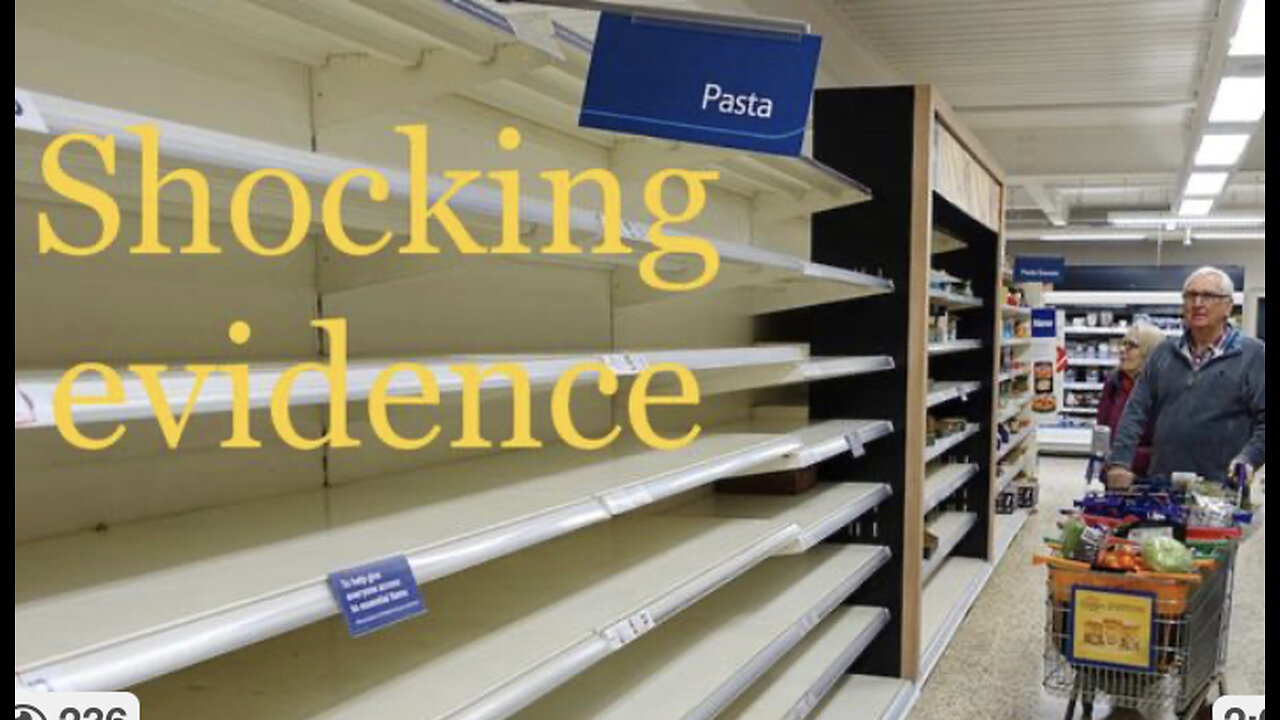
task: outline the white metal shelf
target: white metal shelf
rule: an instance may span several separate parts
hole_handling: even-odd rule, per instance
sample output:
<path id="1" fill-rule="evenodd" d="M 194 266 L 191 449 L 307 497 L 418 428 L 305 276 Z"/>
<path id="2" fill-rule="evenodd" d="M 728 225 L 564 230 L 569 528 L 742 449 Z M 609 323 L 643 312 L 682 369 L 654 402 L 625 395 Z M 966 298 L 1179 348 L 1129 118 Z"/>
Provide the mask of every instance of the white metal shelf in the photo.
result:
<path id="1" fill-rule="evenodd" d="M 813 720 L 905 720 L 918 697 L 916 689 L 909 681 L 899 679 L 849 675 L 839 682 L 822 705 L 812 715 Z"/>
<path id="2" fill-rule="evenodd" d="M 1093 368 L 1113 368 L 1118 367 L 1120 361 L 1119 358 L 1089 358 L 1072 356 L 1068 358 L 1068 367 Z"/>
<path id="3" fill-rule="evenodd" d="M 1182 293 L 1178 292 L 1126 292 L 1104 291 L 1055 291 L 1046 293 L 1045 300 L 1046 304 L 1057 307 L 1117 308 L 1137 305 L 1144 306 L 1178 308 L 1183 305 Z M 1243 293 L 1236 293 L 1235 298 L 1236 305 L 1243 305 L 1244 299 Z"/>
<path id="4" fill-rule="evenodd" d="M 1072 427 L 1042 426 L 1038 429 L 1037 438 L 1040 450 L 1044 453 L 1077 456 L 1087 456 L 1092 450 L 1092 430 L 1087 427 Z"/>
<path id="5" fill-rule="evenodd" d="M 925 464 L 931 463 L 940 458 L 958 446 L 975 436 L 980 431 L 980 426 L 976 424 L 970 424 L 966 430 L 944 439 L 926 448 Z"/>
<path id="6" fill-rule="evenodd" d="M 1128 332 L 1129 328 L 1125 327 L 1080 327 L 1067 325 L 1064 330 L 1064 333 L 1069 336 L 1094 337 L 1122 337 Z"/>
<path id="7" fill-rule="evenodd" d="M 1016 435 L 1010 439 L 1008 443 L 1001 447 L 997 453 L 997 462 L 1002 461 L 1007 457 L 1015 450 L 1023 445 L 1027 440 L 1035 435 L 1037 431 L 1035 424 L 1029 424 Z"/>
<path id="8" fill-rule="evenodd" d="M 1033 312 L 1033 309 L 1029 307 L 1022 307 L 1005 304 L 1000 307 L 1003 315 L 1021 318 L 1030 318 Z"/>
<path id="9" fill-rule="evenodd" d="M 965 250 L 969 247 L 967 243 L 951 234 L 944 231 L 938 228 L 934 228 L 932 234 L 932 241 L 931 246 L 933 255 L 942 255 Z"/>
<path id="10" fill-rule="evenodd" d="M 953 464 L 940 466 L 934 470 L 926 477 L 923 504 L 923 513 L 928 514 L 949 497 L 966 484 L 978 474 L 980 467 L 975 464 Z"/>
<path id="11" fill-rule="evenodd" d="M 823 483 L 803 494 L 791 496 L 719 493 L 700 499 L 675 511 L 676 515 L 689 516 L 768 520 L 794 525 L 798 530 L 795 540 L 785 549 L 784 554 L 800 554 L 806 552 L 887 500 L 893 493 L 888 485 L 867 483 Z"/>
<path id="12" fill-rule="evenodd" d="M 836 611 L 818 627 L 720 717 L 726 720 L 804 720 L 817 708 L 889 622 L 889 611 L 880 608 L 858 607 L 845 607 Z"/>
<path id="13" fill-rule="evenodd" d="M 1069 407 L 1060 409 L 1059 412 L 1064 415 L 1069 415 L 1087 417 L 1096 417 L 1098 412 L 1098 407 Z"/>
<path id="14" fill-rule="evenodd" d="M 843 454 L 853 452 L 893 434 L 894 428 L 892 422 L 872 420 L 837 420 L 813 421 L 767 416 L 773 408 L 757 408 L 758 416 L 749 422 L 725 427 L 724 431 L 788 435 L 802 443 L 800 448 L 775 461 L 763 464 L 752 470 L 754 474 L 781 472 L 807 468 Z M 801 408 L 806 414 L 808 408 Z M 790 409 L 782 409 L 785 414 Z"/>
<path id="15" fill-rule="evenodd" d="M 1003 384 L 1030 377 L 1033 371 L 1029 366 L 1020 370 L 1010 370 L 1002 372 L 999 376 L 999 383 Z"/>
<path id="16" fill-rule="evenodd" d="M 1021 349 L 1031 346 L 1032 338 L 1002 338 L 1000 343 L 1003 348 L 1008 348 Z"/>
<path id="17" fill-rule="evenodd" d="M 984 561 L 966 558 L 950 558 L 925 585 L 922 601 L 922 634 L 923 640 L 920 683 L 926 682 L 990 577 L 992 567 Z"/>
<path id="18" fill-rule="evenodd" d="M 517 720 L 634 720 L 641 717 L 707 720 L 718 716 L 868 581 L 890 559 L 887 549 L 861 546 L 821 546 L 802 556 L 771 559 L 702 601 L 668 624 L 539 701 L 517 716 Z"/>
<path id="19" fill-rule="evenodd" d="M 149 123 L 162 131 L 165 158 L 208 168 L 214 199 L 224 203 L 237 179 L 228 176 L 228 171 L 251 172 L 265 167 L 290 171 L 311 186 L 324 187 L 352 168 L 365 168 L 369 165 L 42 94 L 32 96 L 53 133 L 81 132 L 113 137 L 121 151 L 115 176 L 106 183 L 120 202 L 137 202 L 140 191 L 136 181 L 138 138 L 125 128 Z M 832 267 L 722 239 L 706 238 L 722 258 L 724 275 L 708 292 L 747 287 L 760 291 L 750 300 L 754 312 L 761 313 L 893 292 L 893 283 L 880 277 Z M 370 168 L 384 175 L 389 187 L 388 203 L 371 203 L 350 197 L 344 219 L 353 227 L 377 230 L 401 228 L 408 218 L 402 207 L 410 199 L 411 175 L 404 169 Z M 321 269 L 320 287 L 324 293 L 392 280 L 414 271 L 399 257 L 350 262 L 343 257 Z M 616 300 L 625 306 L 673 297 L 650 289 L 635 276 L 636 256 L 584 254 L 567 259 L 534 253 L 513 259 L 517 262 L 562 264 L 567 261 L 610 270 L 628 269 Z M 15 184 L 35 193 L 43 192 L 38 160 L 47 137 L 17 130 L 15 134 Z M 501 190 L 472 184 L 459 191 L 449 203 L 462 217 L 478 217 L 492 223 L 503 217 Z M 550 202 L 539 198 L 521 197 L 520 221 L 542 227 L 552 227 L 556 217 Z M 264 217 L 291 220 L 293 211 L 285 196 L 263 192 L 254 212 Z M 596 212 L 573 208 L 569 222 L 572 231 L 584 237 L 599 237 L 602 222 Z M 650 249 L 649 226 L 641 222 L 622 223 L 623 240 L 636 250 Z M 433 176 L 431 186 L 437 194 L 452 183 Z M 690 261 L 678 258 L 669 258 L 663 268 Z M 340 278 L 334 268 L 348 269 Z"/>
<path id="20" fill-rule="evenodd" d="M 767 522 L 702 520 L 683 518 L 632 518 L 596 527 L 425 587 L 429 615 L 410 626 L 395 628 L 353 641 L 339 621 L 313 626 L 134 689 L 153 716 L 199 720 L 232 717 L 248 720 L 332 720 L 355 717 L 422 718 L 428 720 L 496 720 L 510 716 L 672 619 L 762 562 L 789 539 L 789 532 Z"/>
<path id="21" fill-rule="evenodd" d="M 528 375 L 532 388 L 551 388 L 566 372 L 586 362 L 598 362 L 612 368 L 622 379 L 633 378 L 648 367 L 661 364 L 677 364 L 699 375 L 701 393 L 706 396 L 732 391 L 794 384 L 832 377 L 877 372 L 893 368 L 889 358 L 809 358 L 807 349 L 800 346 L 771 345 L 758 347 L 629 352 L 608 354 L 468 356 L 407 360 L 428 368 L 436 378 L 442 402 L 456 401 L 463 389 L 462 379 L 449 369 L 458 364 L 517 363 Z M 229 375 L 215 372 L 202 385 L 199 396 L 191 403 L 196 384 L 195 376 L 181 369 L 164 374 L 160 382 L 169 407 L 190 407 L 194 415 L 231 412 L 235 387 Z M 154 419 L 154 410 L 143 383 L 130 373 L 121 372 L 124 401 L 113 405 L 76 405 L 72 412 L 77 423 L 122 422 Z M 28 418 L 16 413 L 15 430 L 53 426 L 53 400 L 61 376 L 53 371 L 15 372 L 15 393 L 32 411 Z M 403 358 L 348 361 L 347 381 L 348 399 L 354 403 L 367 400 L 378 376 L 393 364 L 407 361 Z M 268 407 L 276 384 L 291 365 L 286 363 L 252 365 L 248 390 L 248 406 L 254 410 Z M 292 406 L 323 405 L 331 399 L 327 378 L 310 373 L 298 379 L 291 396 Z M 401 373 L 388 386 L 388 396 L 418 395 L 422 391 L 415 377 Z M 92 396 L 105 393 L 105 383 L 97 376 L 84 376 L 74 384 L 77 394 Z M 487 393 L 511 388 L 508 378 L 501 376 L 486 380 L 483 387 Z M 577 380 L 583 384 L 594 382 L 594 374 L 586 373 Z"/>
<path id="22" fill-rule="evenodd" d="M 960 311 L 984 308 L 985 302 L 982 298 L 970 295 L 966 295 L 935 289 L 931 289 L 929 293 L 929 300 L 932 305 L 954 311 Z"/>
<path id="23" fill-rule="evenodd" d="M 996 494 L 998 495 L 1007 491 L 1009 487 L 1021 474 L 1025 470 L 1027 458 L 1023 457 L 1009 464 L 999 475 L 996 482 Z"/>
<path id="24" fill-rule="evenodd" d="M 937 357 L 974 351 L 978 350 L 982 348 L 982 342 L 978 340 L 958 340 L 953 342 L 930 344 L 928 347 L 928 354 L 932 357 Z"/>
<path id="25" fill-rule="evenodd" d="M 922 575 L 926 582 L 932 577 L 978 523 L 978 517 L 975 513 L 959 512 L 946 512 L 927 525 L 927 532 L 938 539 L 938 545 L 930 557 L 924 561 Z"/>
<path id="26" fill-rule="evenodd" d="M 15 547 L 15 669 L 25 684 L 64 690 L 117 690 L 332 616 L 338 609 L 325 584 L 329 573 L 393 555 L 406 555 L 419 582 L 430 582 L 735 474 L 795 450 L 800 443 L 782 435 L 708 435 L 687 448 L 669 453 L 622 446 L 595 454 L 555 449 L 541 450 L 533 465 L 524 453 L 508 453 L 355 484 L 117 527 L 106 533 L 88 533 L 20 545 Z"/>
<path id="27" fill-rule="evenodd" d="M 967 401 L 969 397 L 981 389 L 981 382 L 938 382 L 931 384 L 929 393 L 927 397 L 927 407 L 932 408 L 954 400 L 963 400 Z"/>
<path id="28" fill-rule="evenodd" d="M 1105 388 L 1105 383 L 1099 382 L 1066 382 L 1063 386 L 1065 391 L 1072 392 L 1102 392 Z"/>
<path id="29" fill-rule="evenodd" d="M 1019 509 L 1010 515 L 995 515 L 995 522 L 996 529 L 995 536 L 995 562 L 997 566 L 1004 560 L 1017 537 L 1026 526 L 1031 515 L 1029 510 Z"/>
<path id="30" fill-rule="evenodd" d="M 1028 407 L 1033 397 L 1033 393 L 1026 393 L 1009 403 L 1002 404 L 999 410 L 998 423 L 1002 424 L 1022 414 Z"/>

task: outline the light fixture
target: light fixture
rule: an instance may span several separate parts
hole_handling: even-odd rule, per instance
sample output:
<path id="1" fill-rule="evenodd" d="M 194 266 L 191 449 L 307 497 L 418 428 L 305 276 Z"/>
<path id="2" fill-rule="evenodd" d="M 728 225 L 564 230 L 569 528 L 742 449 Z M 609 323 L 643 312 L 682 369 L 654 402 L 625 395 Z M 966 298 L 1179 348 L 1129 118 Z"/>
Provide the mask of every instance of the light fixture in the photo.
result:
<path id="1" fill-rule="evenodd" d="M 1195 240 L 1212 241 L 1265 241 L 1265 232 L 1203 232 L 1197 231 L 1195 234 Z"/>
<path id="2" fill-rule="evenodd" d="M 1251 136 L 1246 134 L 1220 134 L 1216 135 L 1204 135 L 1195 159 L 1195 166 L 1200 167 L 1232 167 L 1238 164 L 1250 141 Z"/>
<path id="3" fill-rule="evenodd" d="M 1180 218 L 1201 218 L 1206 217 L 1212 212 L 1215 202 L 1213 199 L 1187 199 L 1182 202 L 1179 211 Z"/>
<path id="4" fill-rule="evenodd" d="M 1229 178 L 1229 172 L 1194 172 L 1189 178 L 1183 195 L 1190 197 L 1216 197 L 1222 193 Z"/>
<path id="5" fill-rule="evenodd" d="M 1247 0 L 1241 18 L 1236 34 L 1231 42 L 1230 55 L 1238 57 L 1245 56 L 1265 56 L 1265 0 Z"/>
<path id="6" fill-rule="evenodd" d="M 1110 233 L 1101 232 L 1095 233 L 1085 233 L 1067 233 L 1042 235 L 1039 239 L 1045 242 L 1124 242 L 1142 241 L 1146 239 L 1147 235 L 1143 233 L 1120 233 L 1116 232 Z"/>
<path id="7" fill-rule="evenodd" d="M 1210 116 L 1210 123 L 1252 123 L 1261 120 L 1265 113 L 1265 76 L 1263 77 L 1226 77 L 1222 79 Z"/>
<path id="8" fill-rule="evenodd" d="M 1156 228 L 1165 227 L 1170 230 L 1185 226 L 1202 227 L 1265 227 L 1266 221 L 1265 216 L 1261 215 L 1220 213 L 1205 217 L 1174 216 L 1167 213 L 1115 212 L 1108 215 L 1108 220 L 1113 226 L 1135 228 Z"/>

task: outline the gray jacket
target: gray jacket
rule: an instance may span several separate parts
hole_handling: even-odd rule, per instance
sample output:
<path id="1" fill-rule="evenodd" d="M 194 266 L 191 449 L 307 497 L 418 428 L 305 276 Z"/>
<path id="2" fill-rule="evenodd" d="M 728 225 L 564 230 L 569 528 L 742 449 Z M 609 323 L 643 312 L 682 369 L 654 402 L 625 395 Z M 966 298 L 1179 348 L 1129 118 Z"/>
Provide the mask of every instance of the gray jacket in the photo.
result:
<path id="1" fill-rule="evenodd" d="M 1163 478 L 1178 472 L 1194 472 L 1209 479 L 1224 480 L 1235 460 L 1243 459 L 1255 468 L 1265 467 L 1265 345 L 1234 332 L 1222 354 L 1195 370 L 1176 339 L 1167 341 L 1155 349 L 1129 400 L 1114 441 L 1111 464 L 1131 469 L 1135 452 L 1149 423 L 1154 428 L 1154 450 L 1150 475 Z"/>

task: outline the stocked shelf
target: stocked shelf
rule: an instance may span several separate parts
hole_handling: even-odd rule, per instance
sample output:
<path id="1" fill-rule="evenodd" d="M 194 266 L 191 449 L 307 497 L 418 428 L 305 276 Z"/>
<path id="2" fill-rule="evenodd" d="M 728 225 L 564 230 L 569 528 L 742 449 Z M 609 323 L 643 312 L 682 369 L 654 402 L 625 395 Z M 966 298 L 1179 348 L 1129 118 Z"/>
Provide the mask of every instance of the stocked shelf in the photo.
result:
<path id="1" fill-rule="evenodd" d="M 810 467 L 829 459 L 849 452 L 860 453 L 867 446 L 894 433 L 892 422 L 869 420 L 836 420 L 811 422 L 806 420 L 786 418 L 790 409 L 757 408 L 757 417 L 748 423 L 726 426 L 725 431 L 772 434 L 785 434 L 802 443 L 801 447 L 776 460 L 762 464 L 752 470 L 757 474 L 789 471 Z M 779 417 L 769 417 L 775 409 Z"/>
<path id="2" fill-rule="evenodd" d="M 798 720 L 810 716 L 889 622 L 889 613 L 885 609 L 861 607 L 846 607 L 837 610 L 720 717 L 726 720 Z"/>
<path id="3" fill-rule="evenodd" d="M 1064 390 L 1071 392 L 1102 392 L 1105 388 L 1105 383 L 1099 382 L 1067 382 L 1063 384 Z"/>
<path id="4" fill-rule="evenodd" d="M 1015 450 L 1022 446 L 1028 439 L 1034 436 L 1037 430 L 1035 424 L 1028 424 L 1025 428 L 1016 435 L 1011 438 L 1009 442 L 1000 448 L 997 454 L 997 462 L 1002 461 L 1007 457 Z"/>
<path id="5" fill-rule="evenodd" d="M 930 357 L 938 357 L 980 350 L 983 346 L 981 341 L 977 340 L 959 340 L 954 342 L 929 344 L 927 350 Z"/>
<path id="6" fill-rule="evenodd" d="M 1087 368 L 1114 368 L 1119 366 L 1119 358 L 1098 358 L 1068 357 L 1068 367 Z"/>
<path id="7" fill-rule="evenodd" d="M 765 560 L 788 539 L 790 531 L 765 522 L 654 518 L 633 518 L 593 528 L 425 587 L 425 598 L 431 613 L 410 627 L 395 628 L 353 641 L 338 622 L 313 626 L 133 689 L 150 712 L 161 717 L 279 720 L 346 717 L 503 718 L 512 715 L 594 665 L 619 652 Z M 246 707 L 245 696 L 258 699 Z"/>
<path id="8" fill-rule="evenodd" d="M 1025 458 L 1021 458 L 1010 463 L 998 476 L 996 483 L 996 494 L 998 495 L 1007 491 L 1011 485 L 1022 473 L 1025 470 L 1026 462 Z"/>
<path id="9" fill-rule="evenodd" d="M 329 573 L 394 555 L 406 555 L 419 583 L 430 582 L 717 480 L 738 474 L 797 449 L 800 443 L 784 436 L 727 434 L 706 436 L 683 450 L 668 452 L 622 448 L 589 454 L 563 450 L 540 450 L 536 464 L 520 453 L 508 453 L 367 482 L 116 527 L 105 533 L 88 533 L 19 545 L 15 549 L 15 671 L 25 684 L 62 690 L 120 689 L 332 616 L 339 611 L 325 583 Z"/>
<path id="10" fill-rule="evenodd" d="M 927 680 L 953 638 L 963 620 L 968 614 L 990 575 L 992 566 L 980 560 L 965 558 L 951 558 L 944 563 L 926 584 L 922 600 L 922 627 L 921 684 Z"/>
<path id="11" fill-rule="evenodd" d="M 344 219 L 350 226 L 371 230 L 403 229 L 408 214 L 397 208 L 411 200 L 412 176 L 404 169 L 370 168 L 365 164 L 41 94 L 32 95 L 53 134 L 74 132 L 113 137 L 122 151 L 117 172 L 104 183 L 115 196 L 126 203 L 139 201 L 138 137 L 126 131 L 129 126 L 153 125 L 162 133 L 166 159 L 208 167 L 212 182 L 226 185 L 227 192 L 214 192 L 213 199 L 224 203 L 231 195 L 226 171 L 252 172 L 265 167 L 289 171 L 310 186 L 323 187 L 354 167 L 377 171 L 386 179 L 389 190 L 387 203 L 349 201 L 350 208 Z M 888 293 L 895 289 L 890 281 L 861 273 L 822 265 L 737 242 L 706 237 L 722 259 L 724 274 L 713 287 L 715 292 L 747 288 L 760 291 L 750 300 L 753 311 L 760 313 Z M 332 292 L 392 281 L 421 271 L 399 257 L 368 262 L 339 257 L 324 267 L 320 279 L 321 292 Z M 550 264 L 574 263 L 628 272 L 614 300 L 621 305 L 635 305 L 671 297 L 640 282 L 634 272 L 636 260 L 634 255 L 580 254 L 569 258 L 532 253 L 513 257 L 512 262 Z M 504 206 L 501 190 L 470 184 L 454 194 L 449 204 L 460 216 L 500 222 Z M 39 158 L 47 137 L 15 130 L 15 183 L 39 194 L 42 183 Z M 545 228 L 557 223 L 551 202 L 532 197 L 520 197 L 520 221 Z M 572 231 L 585 237 L 597 237 L 602 229 L 599 213 L 573 208 L 568 223 Z M 263 192 L 264 201 L 254 206 L 256 215 L 292 221 L 292 208 L 284 195 L 270 196 Z M 647 224 L 639 222 L 622 222 L 622 239 L 635 251 L 652 247 Z M 692 261 L 687 259 L 667 258 L 660 267 L 676 272 Z M 431 177 L 433 187 L 450 186 L 444 178 Z"/>
<path id="12" fill-rule="evenodd" d="M 931 384 L 927 400 L 927 407 L 932 408 L 954 400 L 963 400 L 967 401 L 970 396 L 981 389 L 981 383 L 975 382 L 939 382 Z"/>
<path id="13" fill-rule="evenodd" d="M 927 532 L 938 540 L 937 545 L 930 557 L 924 562 L 922 575 L 926 582 L 938 571 L 978 522 L 977 514 L 962 512 L 946 512 L 927 524 Z"/>
<path id="14" fill-rule="evenodd" d="M 1032 371 L 1030 365 L 1022 369 L 1005 371 L 1000 374 L 998 380 L 1002 384 L 1025 378 L 1030 378 Z"/>
<path id="15" fill-rule="evenodd" d="M 822 546 L 802 556 L 772 559 L 721 589 L 680 616 L 531 706 L 517 716 L 517 720 L 632 720 L 639 717 L 682 718 L 689 720 L 708 720 L 718 716 L 808 636 L 888 561 L 887 549 L 850 546 Z"/>
<path id="16" fill-rule="evenodd" d="M 392 365 L 408 362 L 424 367 L 435 377 L 442 402 L 458 399 L 463 390 L 463 379 L 449 369 L 454 365 L 516 363 L 528 374 L 531 388 L 549 388 L 559 381 L 564 374 L 583 363 L 603 363 L 623 378 L 632 378 L 653 365 L 674 364 L 709 376 L 702 392 L 713 395 L 715 387 L 762 386 L 800 382 L 822 373 L 871 371 L 884 365 L 881 359 L 856 359 L 840 362 L 809 359 L 804 347 L 773 346 L 767 347 L 662 351 L 611 354 L 468 356 L 445 358 L 394 359 L 349 361 L 346 379 L 347 398 L 355 403 L 368 399 L 380 375 Z M 237 387 L 229 374 L 216 372 L 201 382 L 189 372 L 179 370 L 163 374 L 160 383 L 167 407 L 189 409 L 193 415 L 231 412 Z M 120 373 L 123 401 L 109 405 L 75 405 L 71 415 L 77 423 L 123 422 L 152 419 L 156 413 L 144 383 L 129 372 Z M 58 372 L 15 372 L 15 393 L 26 402 L 32 416 L 29 422 L 15 424 L 16 429 L 51 427 L 54 422 L 54 398 L 61 376 Z M 279 363 L 251 367 L 245 401 L 250 409 L 269 408 L 276 385 L 292 365 Z M 289 399 L 293 407 L 328 404 L 331 390 L 327 377 L 312 372 L 297 379 Z M 399 373 L 386 386 L 386 396 L 419 395 L 423 389 L 414 373 Z M 104 396 L 107 384 L 100 376 L 82 376 L 73 386 L 77 396 Z M 486 379 L 482 388 L 489 392 L 510 389 L 513 383 L 505 374 Z M 583 373 L 578 383 L 594 383 L 595 374 Z"/>
<path id="17" fill-rule="evenodd" d="M 978 465 L 972 464 L 941 465 L 928 474 L 925 484 L 923 503 L 923 513 L 928 514 L 939 505 L 977 475 L 980 469 Z"/>
<path id="18" fill-rule="evenodd" d="M 677 510 L 676 515 L 688 516 L 768 520 L 782 522 L 796 527 L 798 531 L 794 540 L 784 552 L 788 554 L 798 554 L 806 552 L 887 500 L 893 494 L 888 485 L 865 483 L 823 483 L 803 494 L 790 496 L 719 493 L 696 501 Z"/>
<path id="19" fill-rule="evenodd" d="M 963 431 L 955 434 L 926 447 L 926 455 L 924 460 L 926 464 L 932 463 L 963 443 L 977 435 L 981 429 L 979 425 L 971 424 Z"/>
<path id="20" fill-rule="evenodd" d="M 1182 293 L 1177 291 L 1127 292 L 1103 291 L 1054 291 L 1045 294 L 1046 305 L 1057 307 L 1110 308 L 1121 308 L 1129 306 L 1139 306 L 1180 308 L 1183 304 Z M 1234 298 L 1236 305 L 1242 305 L 1244 301 L 1244 293 L 1237 293 Z"/>
<path id="21" fill-rule="evenodd" d="M 850 675 L 841 680 L 811 717 L 817 720 L 905 720 L 916 699 L 916 689 L 910 682 L 898 679 Z"/>
<path id="22" fill-rule="evenodd" d="M 1096 417 L 1098 410 L 1096 407 L 1069 407 L 1060 409 L 1059 412 L 1064 415 L 1087 417 Z"/>

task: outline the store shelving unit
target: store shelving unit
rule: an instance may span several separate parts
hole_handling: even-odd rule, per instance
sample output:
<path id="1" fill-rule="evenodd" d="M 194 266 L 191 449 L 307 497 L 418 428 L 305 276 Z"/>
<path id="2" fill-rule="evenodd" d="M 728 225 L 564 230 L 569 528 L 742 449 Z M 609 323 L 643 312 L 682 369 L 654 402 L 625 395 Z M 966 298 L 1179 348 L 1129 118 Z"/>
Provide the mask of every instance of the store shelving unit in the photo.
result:
<path id="1" fill-rule="evenodd" d="M 867 693 L 867 717 L 900 717 L 914 697 L 914 685 L 892 681 L 895 677 L 914 682 L 924 678 L 923 649 L 939 640 L 920 620 L 931 611 L 926 581 L 952 562 L 970 560 L 985 565 L 993 561 L 996 397 L 999 325 L 1003 315 L 998 290 L 1003 252 L 1003 176 L 931 88 L 821 91 L 815 107 L 815 157 L 843 172 L 855 172 L 876 190 L 876 202 L 819 214 L 814 225 L 814 261 L 841 267 L 877 268 L 898 289 L 894 294 L 788 313 L 765 326 L 773 340 L 810 343 L 817 354 L 891 356 L 896 368 L 871 382 L 843 381 L 813 387 L 809 402 L 817 417 L 847 417 L 861 407 L 875 407 L 902 432 L 892 440 L 893 452 L 868 457 L 875 477 L 893 478 L 890 518 L 878 539 L 902 561 L 883 571 L 893 584 L 879 582 L 856 597 L 857 603 L 904 608 L 854 666 L 854 675 L 839 684 L 815 717 L 835 716 L 858 693 Z M 902 241 L 878 245 L 847 243 L 848 234 L 869 233 Z M 926 525 L 945 537 L 927 560 L 923 549 Z M 952 420 L 944 434 L 926 438 L 929 415 Z M 942 313 L 949 315 L 944 336 L 929 316 Z"/>
<path id="2" fill-rule="evenodd" d="M 666 702 L 675 716 L 806 714 L 827 697 L 842 703 L 855 695 L 893 720 L 912 702 L 918 620 L 921 469 L 902 464 L 923 451 L 924 363 L 923 324 L 898 314 L 892 343 L 862 345 L 848 323 L 888 307 L 949 307 L 976 320 L 948 363 L 982 363 L 994 299 L 977 276 L 981 299 L 928 293 L 906 251 L 907 234 L 845 229 L 838 243 L 819 213 L 869 205 L 862 165 L 758 155 L 582 130 L 576 121 L 591 43 L 556 25 L 554 54 L 527 44 L 501 12 L 469 0 L 348 0 L 319 4 L 240 0 L 218 4 L 110 0 L 83 8 L 105 40 L 89 45 L 59 34 L 56 7 L 22 2 L 15 21 L 44 39 L 18 74 L 54 134 L 83 131 L 115 140 L 118 169 L 107 178 L 90 154 L 67 161 L 118 199 L 128 236 L 138 227 L 142 165 L 132 126 L 152 125 L 162 133 L 164 169 L 194 168 L 209 177 L 214 230 L 227 252 L 203 264 L 176 254 L 145 267 L 113 252 L 100 264 L 39 262 L 19 236 L 15 294 L 21 307 L 15 333 L 16 684 L 51 690 L 134 690 L 154 715 L 255 718 L 401 716 L 488 720 L 531 714 L 563 695 L 586 717 Z M 346 390 L 354 432 L 368 439 L 370 421 L 360 406 L 389 362 L 420 363 L 438 378 L 442 422 L 460 413 L 461 385 L 448 368 L 457 363 L 519 363 L 540 401 L 568 368 L 600 361 L 628 384 L 646 368 L 673 362 L 694 371 L 704 406 L 662 417 L 667 425 L 701 424 L 703 436 L 679 452 L 657 452 L 624 441 L 605 453 L 576 453 L 552 444 L 538 452 L 291 452 L 269 437 L 260 456 L 218 453 L 237 387 L 216 375 L 200 388 L 180 369 L 164 375 L 161 400 L 190 411 L 190 448 L 163 451 L 145 390 L 126 370 L 122 403 L 77 409 L 75 421 L 95 429 L 121 422 L 136 444 L 87 460 L 59 445 L 49 413 L 55 381 L 68 362 L 91 358 L 123 369 L 133 362 L 250 362 L 246 395 L 255 429 L 263 427 L 272 389 L 292 363 L 324 363 L 330 352 L 309 323 L 342 317 L 352 326 Z M 353 235 L 406 232 L 412 184 L 396 125 L 430 122 L 432 167 L 518 167 L 529 179 L 548 167 L 609 167 L 632 196 L 648 173 L 675 166 L 720 170 L 709 213 L 695 225 L 723 261 L 714 285 L 676 298 L 640 283 L 636 265 L 654 247 L 646 214 L 627 206 L 621 236 L 633 255 L 546 256 L 556 218 L 542 191 L 521 192 L 519 226 L 531 254 L 502 258 L 342 256 L 325 242 L 318 223 L 299 252 L 273 263 L 248 257 L 229 240 L 230 193 L 247 172 L 273 167 L 297 175 L 314 198 L 343 171 L 366 167 L 387 178 L 387 199 L 375 202 L 352 185 L 343 219 Z M 429 615 L 353 642 L 325 585 L 329 572 L 404 555 L 422 587 Z M 43 186 L 39 161 L 50 136 L 15 131 L 15 197 L 19 217 L 66 206 Z M 497 236 L 505 221 L 499 189 L 478 181 L 455 194 L 449 205 L 477 236 Z M 808 472 L 822 481 L 800 496 L 731 494 L 716 483 L 744 476 Z M 303 433 L 323 434 L 331 390 L 324 378 L 302 377 L 288 403 Z M 286 230 L 294 212 L 287 194 L 263 184 L 251 216 L 262 236 Z M 581 376 L 583 430 L 605 431 L 625 413 L 625 400 L 590 396 L 598 377 Z M 820 306 L 847 321 L 787 342 L 769 327 Z M 567 226 L 584 248 L 600 236 L 600 212 L 584 192 L 573 204 Z M 987 374 L 974 373 L 945 401 L 989 414 Z M 185 238 L 193 210 L 167 189 L 159 218 L 166 235 Z M 693 277 L 702 267 L 688 257 L 668 257 L 657 266 L 665 277 Z M 237 318 L 253 323 L 253 341 L 242 348 L 226 343 L 226 325 Z M 499 150 L 494 138 L 508 125 L 523 131 L 521 153 Z M 125 87 L 111 81 L 122 67 L 146 66 L 144 81 Z M 515 385 L 500 376 L 484 383 L 504 407 Z M 398 376 L 388 394 L 413 398 L 422 388 Z M 848 396 L 882 384 L 895 402 Z M 971 447 L 989 438 L 990 419 L 976 418 Z M 485 430 L 508 432 L 509 414 L 495 412 Z M 667 676 L 616 670 L 653 664 L 671 669 Z M 56 339 L 33 317 L 65 319 Z M 74 212 L 69 227 L 91 233 L 93 219 Z M 839 249 L 880 246 L 856 263 Z M 966 237 L 955 256 L 988 251 Z M 433 171 L 432 199 L 451 183 Z M 424 421 L 405 412 L 394 419 L 414 429 Z"/>

